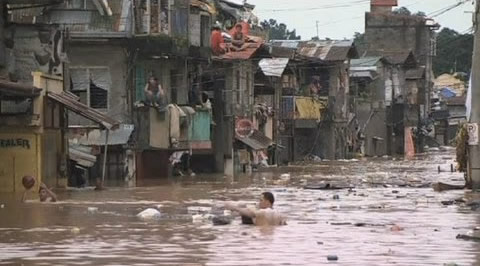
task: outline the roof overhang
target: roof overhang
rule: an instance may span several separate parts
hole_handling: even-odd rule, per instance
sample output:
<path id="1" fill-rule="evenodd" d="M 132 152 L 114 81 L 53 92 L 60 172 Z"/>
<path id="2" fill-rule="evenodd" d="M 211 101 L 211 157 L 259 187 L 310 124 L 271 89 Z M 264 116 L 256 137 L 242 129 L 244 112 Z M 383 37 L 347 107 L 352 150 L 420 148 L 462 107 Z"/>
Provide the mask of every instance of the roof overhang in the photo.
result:
<path id="1" fill-rule="evenodd" d="M 47 93 L 48 98 L 52 100 L 61 104 L 71 111 L 92 121 L 97 123 L 103 127 L 109 130 L 113 130 L 119 127 L 120 122 L 92 108 L 78 101 L 79 100 L 70 95 L 65 93 L 60 94 L 52 92 Z"/>
<path id="2" fill-rule="evenodd" d="M 42 89 L 27 85 L 16 83 L 13 82 L 0 80 L 0 96 L 19 97 L 35 97 L 39 96 Z"/>

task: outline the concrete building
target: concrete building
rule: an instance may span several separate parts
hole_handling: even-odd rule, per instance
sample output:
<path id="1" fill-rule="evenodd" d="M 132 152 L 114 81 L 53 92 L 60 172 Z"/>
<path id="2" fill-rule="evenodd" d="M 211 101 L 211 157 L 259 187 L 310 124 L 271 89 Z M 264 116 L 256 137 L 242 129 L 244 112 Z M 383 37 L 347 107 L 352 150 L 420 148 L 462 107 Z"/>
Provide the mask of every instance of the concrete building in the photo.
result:
<path id="1" fill-rule="evenodd" d="M 410 132 L 415 131 L 416 148 L 418 152 L 423 149 L 424 137 L 422 133 L 430 111 L 430 94 L 433 84 L 432 59 L 435 54 L 436 39 L 434 31 L 440 26 L 433 21 L 424 17 L 393 14 L 391 9 L 398 4 L 396 0 L 371 0 L 371 12 L 366 13 L 365 28 L 365 38 L 367 45 L 367 50 L 365 56 L 378 56 L 385 57 L 395 65 L 404 65 L 395 76 L 393 82 L 398 79 L 399 89 L 398 93 L 394 93 L 390 106 L 387 98 L 384 103 L 392 108 L 392 120 L 394 124 L 394 136 L 399 140 L 394 142 L 393 152 L 403 154 L 405 150 L 405 138 L 409 138 Z M 411 53 L 414 61 L 407 65 L 403 64 Z"/>
<path id="2" fill-rule="evenodd" d="M 355 115 L 353 120 L 350 124 L 351 129 L 355 133 L 352 137 L 351 152 L 368 156 L 376 156 L 391 155 L 392 145 L 392 129 L 388 125 L 387 117 L 389 112 L 385 102 L 387 95 L 392 93 L 386 89 L 392 89 L 392 77 L 394 70 L 394 65 L 388 61 L 385 57 L 364 57 L 359 59 L 355 59 L 351 60 L 350 75 L 351 84 L 350 95 L 353 107 L 352 111 Z"/>
<path id="3" fill-rule="evenodd" d="M 7 50 L 7 72 L 16 80 L 29 82 L 31 78 L 26 73 L 34 69 L 64 77 L 66 89 L 76 95 L 83 104 L 122 122 L 117 130 L 107 132 L 75 113 L 69 113 L 69 134 L 72 145 L 84 147 L 99 158 L 91 169 L 84 169 L 93 182 L 102 172 L 103 158 L 106 153 L 107 183 L 114 185 L 135 185 L 136 179 L 165 177 L 169 175 L 169 156 L 176 151 L 212 150 L 210 131 L 211 111 L 202 108 L 196 112 L 190 107 L 189 93 L 202 71 L 202 65 L 207 65 L 210 54 L 209 41 L 213 7 L 204 1 L 152 1 L 148 0 L 92 1 L 49 1 L 46 6 L 16 9 L 17 1 L 11 1 L 9 16 L 10 27 L 6 29 L 7 43 L 15 42 L 16 50 Z M 182 111 L 182 139 L 171 136 L 172 128 L 168 119 L 171 115 L 146 106 L 144 91 L 146 83 L 150 76 L 156 76 L 167 94 L 169 109 L 187 110 L 188 120 Z M 108 151 L 102 144 L 108 141 Z"/>
<path id="4" fill-rule="evenodd" d="M 286 58 L 290 60 L 281 78 L 282 98 L 279 117 L 280 140 L 279 145 L 285 147 L 279 157 L 279 162 L 288 162 L 302 160 L 306 157 L 313 155 L 326 159 L 341 159 L 347 157 L 348 119 L 350 115 L 349 100 L 349 82 L 348 71 L 351 58 L 358 56 L 352 41 L 273 41 L 269 43 L 270 55 L 275 58 Z"/>

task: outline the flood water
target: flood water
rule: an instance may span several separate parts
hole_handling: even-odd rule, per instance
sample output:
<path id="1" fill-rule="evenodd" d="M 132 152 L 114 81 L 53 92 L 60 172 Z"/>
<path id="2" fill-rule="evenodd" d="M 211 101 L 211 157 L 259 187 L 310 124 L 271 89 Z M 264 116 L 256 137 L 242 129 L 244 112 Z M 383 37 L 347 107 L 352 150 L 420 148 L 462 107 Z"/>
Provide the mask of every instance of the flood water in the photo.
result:
<path id="1" fill-rule="evenodd" d="M 472 199 L 477 195 L 464 191 L 434 192 L 429 185 L 433 182 L 463 183 L 463 174 L 450 172 L 450 165 L 453 161 L 454 151 L 442 151 L 420 156 L 414 161 L 386 159 L 318 163 L 311 165 L 292 166 L 230 180 L 222 177 L 200 176 L 152 186 L 129 189 L 111 189 L 100 192 L 85 190 L 59 193 L 60 202 L 43 204 L 35 202 L 19 203 L 21 195 L 0 194 L 0 265 L 331 265 L 443 265 L 449 263 L 460 265 L 480 265 L 480 243 L 456 239 L 457 234 L 464 234 L 480 226 L 480 212 L 458 205 L 445 206 L 440 202 L 460 198 Z M 240 201 L 244 203 L 256 203 L 262 191 L 272 191 L 276 197 L 275 208 L 288 216 L 288 226 L 268 228 L 241 225 L 238 218 L 230 225 L 214 227 L 206 215 L 191 217 L 196 213 L 222 213 L 221 205 L 225 201 Z M 316 184 L 325 181 L 352 186 L 353 189 L 331 190 L 303 190 L 304 184 Z M 150 206 L 161 210 L 162 218 L 157 221 L 141 221 L 135 215 Z M 327 262 L 327 255 L 338 255 L 338 262 Z M 438 174 L 438 165 L 444 171 Z"/>

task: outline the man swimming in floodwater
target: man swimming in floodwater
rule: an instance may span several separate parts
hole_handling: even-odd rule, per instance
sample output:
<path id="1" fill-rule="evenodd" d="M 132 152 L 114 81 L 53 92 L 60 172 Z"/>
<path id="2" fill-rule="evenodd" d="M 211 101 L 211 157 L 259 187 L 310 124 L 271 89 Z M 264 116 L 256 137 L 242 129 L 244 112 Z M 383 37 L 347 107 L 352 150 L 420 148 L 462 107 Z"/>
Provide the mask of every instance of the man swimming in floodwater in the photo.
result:
<path id="1" fill-rule="evenodd" d="M 275 200 L 273 194 L 269 192 L 264 192 L 261 196 L 259 203 L 259 210 L 254 210 L 246 208 L 240 208 L 236 206 L 227 203 L 224 207 L 230 210 L 238 212 L 242 217 L 243 222 L 249 218 L 251 218 L 254 224 L 258 226 L 271 226 L 286 225 L 286 220 L 285 216 L 272 209 Z"/>
<path id="2" fill-rule="evenodd" d="M 43 182 L 41 182 L 39 188 L 39 192 L 38 190 L 40 202 L 55 202 L 57 201 L 57 197 L 55 193 L 48 188 Z M 26 202 L 27 195 L 28 191 L 32 188 L 36 180 L 32 177 L 25 177 L 23 178 L 27 180 L 23 182 L 26 189 L 24 193 L 22 198 L 22 202 Z"/>

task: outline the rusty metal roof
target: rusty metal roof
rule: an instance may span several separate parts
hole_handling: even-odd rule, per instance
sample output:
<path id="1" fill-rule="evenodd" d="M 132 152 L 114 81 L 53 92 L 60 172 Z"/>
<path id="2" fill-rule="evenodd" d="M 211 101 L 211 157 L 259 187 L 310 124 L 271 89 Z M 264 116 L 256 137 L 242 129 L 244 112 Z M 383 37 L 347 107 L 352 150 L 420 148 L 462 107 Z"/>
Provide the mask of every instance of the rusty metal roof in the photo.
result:
<path id="1" fill-rule="evenodd" d="M 236 135 L 236 139 L 240 141 L 254 150 L 263 150 L 274 144 L 272 140 L 257 130 L 254 130 L 253 134 L 248 137 L 244 137 L 244 138 L 237 136 Z"/>
<path id="2" fill-rule="evenodd" d="M 0 95 L 8 96 L 29 97 L 34 97 L 39 95 L 42 90 L 42 89 L 27 85 L 12 82 L 4 80 L 0 80 Z"/>
<path id="3" fill-rule="evenodd" d="M 271 55 L 275 57 L 297 58 L 316 59 L 323 61 L 343 61 L 349 58 L 357 57 L 357 53 L 352 40 L 343 40 L 339 41 L 335 40 L 303 41 L 293 40 L 274 40 L 269 43 Z"/>
<path id="4" fill-rule="evenodd" d="M 252 42 L 254 43 L 249 43 L 249 45 L 245 50 L 241 51 L 232 51 L 217 57 L 213 57 L 216 58 L 224 60 L 246 60 L 252 58 L 253 56 L 257 51 L 263 44 L 259 42 Z"/>
<path id="5" fill-rule="evenodd" d="M 68 109 L 84 117 L 101 125 L 105 128 L 111 130 L 118 128 L 120 122 L 92 108 L 78 101 L 74 98 L 64 93 L 60 94 L 52 92 L 48 92 L 47 97 L 63 105 Z"/>
<path id="6" fill-rule="evenodd" d="M 211 5 L 211 4 L 204 0 L 191 0 L 190 4 L 192 7 L 196 7 L 202 9 L 202 10 L 210 13 L 211 14 L 215 14 L 216 12 L 215 6 Z"/>
<path id="7" fill-rule="evenodd" d="M 446 101 L 447 105 L 452 106 L 465 106 L 466 100 L 466 96 L 456 96 L 458 97 L 454 97 L 446 99 Z"/>

